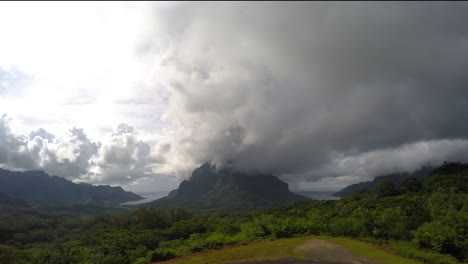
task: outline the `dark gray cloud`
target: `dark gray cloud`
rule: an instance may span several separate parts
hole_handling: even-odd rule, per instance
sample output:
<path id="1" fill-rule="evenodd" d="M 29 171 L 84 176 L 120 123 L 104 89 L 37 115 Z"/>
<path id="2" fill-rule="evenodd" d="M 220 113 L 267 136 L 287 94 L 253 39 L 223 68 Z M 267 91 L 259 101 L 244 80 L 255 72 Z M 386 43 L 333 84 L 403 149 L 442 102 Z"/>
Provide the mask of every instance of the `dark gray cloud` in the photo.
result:
<path id="1" fill-rule="evenodd" d="M 168 117 L 179 125 L 178 138 L 182 151 L 196 163 L 212 160 L 220 163 L 231 160 L 243 168 L 281 174 L 306 174 L 313 178 L 322 177 L 324 170 L 336 176 L 362 172 L 367 168 L 372 172 L 393 170 L 384 163 L 409 162 L 422 151 L 419 144 L 438 145 L 428 150 L 447 149 L 446 156 L 452 158 L 464 158 L 452 153 L 467 154 L 452 143 L 468 138 L 468 37 L 468 4 L 459 2 L 401 3 L 356 2 L 352 3 L 294 2 L 295 3 L 187 3 L 157 11 L 155 24 L 159 25 L 158 34 L 164 34 L 163 58 L 156 62 L 156 76 L 172 93 Z M 440 159 L 439 154 L 425 151 L 423 162 L 415 159 L 415 165 Z M 406 149 L 405 156 L 398 155 L 400 149 Z M 397 169 L 406 169 L 413 166 L 400 165 Z M 390 155 L 376 155 L 381 152 L 394 153 Z M 361 162 L 349 163 L 353 157 Z M 373 155 L 385 160 L 377 161 Z"/>

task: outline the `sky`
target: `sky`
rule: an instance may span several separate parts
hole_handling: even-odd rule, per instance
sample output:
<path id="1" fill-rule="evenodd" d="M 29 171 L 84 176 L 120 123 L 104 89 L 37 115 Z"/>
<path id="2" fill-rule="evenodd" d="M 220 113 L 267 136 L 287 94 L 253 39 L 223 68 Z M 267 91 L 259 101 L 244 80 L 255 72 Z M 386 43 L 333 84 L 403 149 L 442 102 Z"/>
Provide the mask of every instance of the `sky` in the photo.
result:
<path id="1" fill-rule="evenodd" d="M 0 167 L 12 170 L 41 170 L 78 182 L 118 185 L 135 192 L 168 191 L 177 187 L 180 181 L 189 177 L 194 168 L 208 161 L 221 165 L 229 161 L 245 172 L 273 174 L 288 182 L 293 190 L 303 191 L 334 190 L 387 173 L 411 171 L 427 165 L 436 166 L 444 161 L 468 161 L 468 4 L 463 2 L 255 2 L 58 2 L 25 3 L 1 2 L 0 7 Z"/>

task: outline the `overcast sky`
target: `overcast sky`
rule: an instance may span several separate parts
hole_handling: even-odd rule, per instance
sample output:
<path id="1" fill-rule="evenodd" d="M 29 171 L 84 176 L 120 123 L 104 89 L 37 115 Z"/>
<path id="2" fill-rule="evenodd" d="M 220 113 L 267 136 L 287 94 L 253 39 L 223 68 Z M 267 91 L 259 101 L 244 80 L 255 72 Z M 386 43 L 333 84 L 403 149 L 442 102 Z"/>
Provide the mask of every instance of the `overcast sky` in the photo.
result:
<path id="1" fill-rule="evenodd" d="M 174 188 L 200 164 L 209 161 L 221 164 L 230 161 L 243 170 L 274 174 L 289 182 L 293 190 L 333 190 L 386 173 L 414 170 L 424 165 L 436 165 L 444 161 L 468 161 L 468 3 L 460 2 L 315 2 L 199 3 L 97 2 L 25 3 L 1 2 L 0 7 L 0 167 L 14 170 L 39 169 L 78 182 L 118 185 L 133 191 L 166 191 Z"/>

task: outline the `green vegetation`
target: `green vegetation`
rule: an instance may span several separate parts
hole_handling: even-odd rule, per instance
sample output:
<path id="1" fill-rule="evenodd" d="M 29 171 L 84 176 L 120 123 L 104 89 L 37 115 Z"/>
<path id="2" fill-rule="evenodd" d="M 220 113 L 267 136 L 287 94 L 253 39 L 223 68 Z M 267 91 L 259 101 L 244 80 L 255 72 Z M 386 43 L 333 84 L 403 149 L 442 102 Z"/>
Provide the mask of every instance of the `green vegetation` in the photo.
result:
<path id="1" fill-rule="evenodd" d="M 352 195 L 359 191 L 363 190 L 371 192 L 375 191 L 378 184 L 380 182 L 383 180 L 391 180 L 395 184 L 400 184 L 400 188 L 405 189 L 407 184 L 403 182 L 407 179 L 413 179 L 417 182 L 422 180 L 428 177 L 434 168 L 428 167 L 423 167 L 411 173 L 402 172 L 404 173 L 394 173 L 386 175 L 376 176 L 372 181 L 362 182 L 355 184 L 350 185 L 337 192 L 333 194 L 333 196 L 340 197 L 344 197 Z"/>
<path id="2" fill-rule="evenodd" d="M 204 257 L 205 251 L 265 240 L 319 235 L 352 238 L 372 242 L 403 256 L 407 256 L 432 264 L 448 264 L 468 262 L 468 194 L 467 190 L 468 174 L 468 164 L 455 163 L 444 165 L 422 182 L 412 180 L 393 186 L 390 194 L 372 193 L 363 191 L 337 201 L 310 201 L 275 208 L 240 212 L 201 212 L 193 213 L 182 208 L 171 209 L 142 207 L 125 213 L 121 212 L 96 216 L 78 215 L 65 211 L 55 212 L 24 206 L 3 205 L 1 212 L 0 229 L 0 256 L 4 256 L 3 263 L 80 264 L 140 264 L 166 260 L 199 252 Z M 355 242 L 341 238 L 329 238 L 333 241 L 360 252 L 369 251 L 369 245 Z M 389 258 L 379 251 L 372 257 L 384 259 Z M 229 254 L 224 251 L 215 254 Z M 290 254 L 285 251 L 277 254 Z M 256 253 L 262 254 L 259 248 Z"/>

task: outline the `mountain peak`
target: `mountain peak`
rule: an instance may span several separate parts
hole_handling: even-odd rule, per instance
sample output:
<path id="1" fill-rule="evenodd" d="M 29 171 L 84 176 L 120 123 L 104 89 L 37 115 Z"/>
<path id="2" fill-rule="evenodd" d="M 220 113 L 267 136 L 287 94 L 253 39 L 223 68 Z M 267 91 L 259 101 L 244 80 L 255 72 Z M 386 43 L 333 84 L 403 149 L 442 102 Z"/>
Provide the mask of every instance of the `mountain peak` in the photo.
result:
<path id="1" fill-rule="evenodd" d="M 182 182 L 177 190 L 172 191 L 168 196 L 152 202 L 149 204 L 156 206 L 183 206 L 194 209 L 250 209 L 308 200 L 308 198 L 298 195 L 290 191 L 287 183 L 282 181 L 276 177 L 271 175 L 257 174 L 250 174 L 239 171 L 232 165 L 215 167 L 212 163 L 205 163 L 194 170 L 190 178 Z"/>

